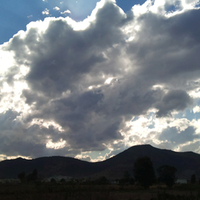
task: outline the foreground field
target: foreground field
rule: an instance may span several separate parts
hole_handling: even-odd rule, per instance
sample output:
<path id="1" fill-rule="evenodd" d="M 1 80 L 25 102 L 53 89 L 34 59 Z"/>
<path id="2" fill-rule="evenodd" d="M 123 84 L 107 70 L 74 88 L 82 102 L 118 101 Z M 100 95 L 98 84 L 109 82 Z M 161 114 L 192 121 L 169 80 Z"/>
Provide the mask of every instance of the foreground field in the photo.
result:
<path id="1" fill-rule="evenodd" d="M 110 185 L 106 186 L 90 185 L 80 185 L 48 184 L 37 184 L 23 185 L 19 184 L 13 185 L 9 184 L 5 184 L 0 186 L 0 199 L 3 200 L 65 200 L 200 200 L 200 185 L 192 186 L 190 185 L 178 186 L 171 189 L 161 188 L 157 186 L 152 187 L 148 190 L 145 190 L 139 187 L 131 186 L 122 186 Z"/>

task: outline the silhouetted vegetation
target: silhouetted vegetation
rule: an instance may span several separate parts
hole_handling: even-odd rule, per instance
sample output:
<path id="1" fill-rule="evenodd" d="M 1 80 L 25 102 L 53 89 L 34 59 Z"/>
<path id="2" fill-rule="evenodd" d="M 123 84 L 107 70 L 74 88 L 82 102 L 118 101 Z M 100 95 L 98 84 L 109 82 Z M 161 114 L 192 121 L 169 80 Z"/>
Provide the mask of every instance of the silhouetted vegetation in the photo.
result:
<path id="1" fill-rule="evenodd" d="M 158 181 L 159 181 L 166 184 L 168 187 L 172 187 L 174 184 L 176 180 L 176 178 L 175 174 L 177 170 L 175 167 L 167 165 L 162 165 L 164 166 L 159 167 L 157 170 L 159 177 L 158 176 Z"/>
<path id="2" fill-rule="evenodd" d="M 164 192 L 158 192 L 156 197 L 149 199 L 152 200 L 199 200 L 200 198 L 200 194 L 198 191 L 196 194 L 192 194 L 192 193 L 186 195 L 184 194 L 172 194 Z"/>
<path id="3" fill-rule="evenodd" d="M 158 167 L 165 164 L 177 167 L 177 177 L 181 178 L 180 176 L 185 174 L 190 171 L 190 166 L 192 162 L 192 173 L 195 173 L 198 178 L 197 181 L 199 180 L 200 174 L 199 165 L 200 155 L 192 153 L 179 153 L 171 151 L 165 150 L 161 150 L 153 147 L 149 145 L 140 145 L 132 147 L 117 155 L 103 162 L 92 163 L 78 160 L 78 159 L 62 157 L 58 156 L 39 158 L 31 160 L 19 159 L 10 160 L 9 162 L 5 161 L 0 162 L 0 175 L 1 179 L 5 179 L 16 178 L 20 172 L 24 172 L 27 174 L 32 173 L 33 169 L 38 169 L 38 178 L 48 179 L 49 177 L 53 177 L 56 175 L 78 178 L 87 177 L 94 177 L 105 176 L 112 181 L 118 179 L 118 180 L 123 178 L 123 172 L 127 170 L 130 173 L 133 169 L 133 165 L 137 158 L 144 154 L 154 161 L 153 165 Z M 161 159 L 164 158 L 164 160 Z"/>
<path id="4" fill-rule="evenodd" d="M 54 184 L 57 183 L 55 179 L 53 178 L 51 178 L 50 183 Z"/>
<path id="5" fill-rule="evenodd" d="M 191 176 L 191 183 L 194 184 L 196 183 L 196 176 L 197 175 L 193 174 Z"/>
<path id="6" fill-rule="evenodd" d="M 149 157 L 145 157 L 147 156 L 139 158 L 138 158 L 134 164 L 133 172 L 134 174 L 135 180 L 142 186 L 146 189 L 154 183 L 156 178 L 155 179 L 155 174 L 152 162 Z"/>
<path id="7" fill-rule="evenodd" d="M 27 175 L 26 176 L 25 172 L 23 172 L 19 174 L 18 173 L 18 177 L 21 183 L 26 183 L 35 182 L 37 180 L 38 172 L 37 174 L 37 169 L 34 169 L 33 172 Z"/>
<path id="8" fill-rule="evenodd" d="M 89 178 L 71 178 L 71 176 L 51 176 L 47 177 L 40 172 L 39 177 L 36 169 L 27 175 L 25 172 L 18 174 L 18 178 L 22 184 L 5 182 L 5 184 L 1 183 L 0 192 L 0 200 L 17 199 L 38 199 L 49 200 L 53 199 L 60 200 L 94 200 L 98 199 L 109 200 L 116 200 L 120 199 L 131 200 L 194 200 L 200 200 L 200 193 L 199 191 L 200 187 L 196 174 L 192 174 L 188 184 L 176 184 L 176 168 L 168 165 L 162 165 L 157 170 L 158 173 L 157 182 L 152 161 L 149 157 L 145 156 L 137 159 L 132 165 L 134 179 L 130 172 L 130 165 L 124 173 L 121 178 L 116 179 L 111 179 L 105 176 L 102 172 L 100 177 L 96 174 L 94 177 L 86 176 Z M 34 168 L 22 169 L 27 172 Z M 44 177 L 43 180 L 39 178 Z M 169 190 L 166 186 L 170 187 Z"/>
<path id="9" fill-rule="evenodd" d="M 21 172 L 23 173 L 18 174 L 18 177 L 21 183 L 24 183 L 26 180 L 26 176 L 25 172 Z"/>
<path id="10" fill-rule="evenodd" d="M 170 189 L 162 189 L 159 185 L 155 185 L 146 190 L 143 189 L 137 185 L 125 185 L 122 187 L 119 185 L 111 185 L 113 184 L 105 185 L 94 185 L 96 184 L 87 185 L 78 183 L 78 181 L 74 180 L 73 184 L 68 184 L 67 181 L 65 183 L 55 182 L 42 182 L 38 185 L 36 181 L 35 184 L 1 184 L 0 191 L 0 200 L 18 200 L 16 199 L 24 200 L 54 200 L 52 199 L 61 200 L 101 200 L 99 199 L 108 200 L 169 200 L 200 200 L 199 184 L 178 185 Z"/>
<path id="11" fill-rule="evenodd" d="M 131 178 L 131 174 L 127 171 L 125 171 L 124 174 L 124 176 L 120 179 L 118 181 L 120 185 L 133 185 L 135 182 L 135 180 L 132 176 Z"/>
<path id="12" fill-rule="evenodd" d="M 94 181 L 95 184 L 100 185 L 105 185 L 109 184 L 109 180 L 104 176 L 102 176 L 100 177 Z"/>
<path id="13" fill-rule="evenodd" d="M 18 175 L 20 182 L 25 184 L 1 184 L 0 191 L 0 200 L 18 199 L 22 200 L 26 199 L 33 200 L 49 200 L 53 199 L 60 200 L 94 200 L 98 199 L 109 200 L 159 200 L 200 200 L 200 194 L 199 190 L 200 186 L 196 181 L 196 175 L 191 175 L 191 180 L 195 180 L 193 184 L 177 184 L 173 186 L 175 179 L 175 175 L 176 169 L 172 166 L 165 165 L 158 168 L 158 179 L 160 182 L 155 182 L 155 174 L 152 162 L 149 157 L 141 157 L 136 160 L 133 169 L 135 180 L 128 171 L 125 171 L 123 177 L 116 182 L 109 181 L 107 177 L 103 176 L 84 179 L 86 178 L 77 179 L 73 178 L 65 179 L 60 176 L 60 181 L 55 175 L 55 178 L 47 179 L 43 182 L 38 180 L 37 170 L 34 170 L 27 175 L 23 172 Z M 172 188 L 168 189 L 161 184 L 161 182 Z M 149 187 L 154 183 L 153 187 Z M 148 189 L 149 190 L 144 190 L 143 188 Z"/>

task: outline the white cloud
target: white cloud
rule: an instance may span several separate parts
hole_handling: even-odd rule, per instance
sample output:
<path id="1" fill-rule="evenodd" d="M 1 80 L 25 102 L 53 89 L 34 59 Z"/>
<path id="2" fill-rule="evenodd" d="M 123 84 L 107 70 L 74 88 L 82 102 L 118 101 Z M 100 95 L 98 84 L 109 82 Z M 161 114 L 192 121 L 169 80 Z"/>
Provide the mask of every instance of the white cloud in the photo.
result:
<path id="1" fill-rule="evenodd" d="M 49 15 L 49 10 L 46 8 L 43 12 L 42 10 L 42 14 L 45 15 Z"/>
<path id="2" fill-rule="evenodd" d="M 200 106 L 196 106 L 193 108 L 193 112 L 196 113 L 200 113 Z"/>
<path id="3" fill-rule="evenodd" d="M 27 18 L 32 18 L 33 16 L 34 15 L 31 15 L 27 16 Z"/>
<path id="4" fill-rule="evenodd" d="M 70 14 L 72 12 L 70 10 L 66 10 L 63 12 L 60 13 L 62 14 Z"/>
<path id="5" fill-rule="evenodd" d="M 54 10 L 59 11 L 60 9 L 60 8 L 56 6 L 56 7 L 53 8 Z"/>
<path id="6" fill-rule="evenodd" d="M 65 147 L 66 145 L 66 141 L 65 141 L 61 139 L 59 140 L 61 141 L 56 142 L 52 142 L 52 139 L 48 140 L 48 142 L 46 144 L 46 148 L 53 149 L 61 149 Z"/>

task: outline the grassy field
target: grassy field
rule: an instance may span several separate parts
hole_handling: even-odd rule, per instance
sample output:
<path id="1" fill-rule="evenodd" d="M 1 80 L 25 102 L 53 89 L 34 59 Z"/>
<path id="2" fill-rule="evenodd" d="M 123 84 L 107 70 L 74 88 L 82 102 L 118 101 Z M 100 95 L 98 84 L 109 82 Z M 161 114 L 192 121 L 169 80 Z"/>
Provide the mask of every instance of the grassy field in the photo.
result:
<path id="1" fill-rule="evenodd" d="M 159 186 L 154 186 L 147 190 L 141 188 L 136 186 L 128 186 L 106 185 L 76 185 L 54 184 L 29 184 L 25 185 L 21 184 L 2 184 L 0 187 L 0 200 L 200 200 L 200 185 L 179 185 L 175 186 L 171 189 Z"/>

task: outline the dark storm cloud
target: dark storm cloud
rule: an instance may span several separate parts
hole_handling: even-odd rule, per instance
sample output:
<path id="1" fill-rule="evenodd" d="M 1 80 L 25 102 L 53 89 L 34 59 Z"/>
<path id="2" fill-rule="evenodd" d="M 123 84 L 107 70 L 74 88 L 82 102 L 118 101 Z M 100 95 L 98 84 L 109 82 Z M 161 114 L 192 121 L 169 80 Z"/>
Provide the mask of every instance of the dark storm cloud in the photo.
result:
<path id="1" fill-rule="evenodd" d="M 14 52 L 16 64 L 13 68 L 8 69 L 6 79 L 9 84 L 13 84 L 19 71 L 19 67 L 25 65 L 29 70 L 23 80 L 29 86 L 23 90 L 20 98 L 24 102 L 23 106 L 29 106 L 30 112 L 22 110 L 18 113 L 13 111 L 2 114 L 2 129 L 1 138 L 7 138 L 13 148 L 9 149 L 4 145 L 0 146 L 3 153 L 27 155 L 34 156 L 57 154 L 74 156 L 83 151 L 100 151 L 105 149 L 107 144 L 111 144 L 114 148 L 119 149 L 113 142 L 118 140 L 120 145 L 124 149 L 123 140 L 126 136 L 120 133 L 127 129 L 126 122 L 131 120 L 135 116 L 146 115 L 149 110 L 156 108 L 158 117 L 165 117 L 176 111 L 182 111 L 192 105 L 192 97 L 189 96 L 189 92 L 199 85 L 188 87 L 188 81 L 195 81 L 200 74 L 199 59 L 200 46 L 198 18 L 200 14 L 200 10 L 189 10 L 169 18 L 163 15 L 147 12 L 138 17 L 133 12 L 127 15 L 120 10 L 113 1 L 106 0 L 101 2 L 90 17 L 86 20 L 89 24 L 87 28 L 82 30 L 75 30 L 69 18 L 49 18 L 42 22 L 36 22 L 29 25 L 26 32 L 16 34 L 3 49 Z M 199 138 L 194 134 L 195 128 L 191 126 L 180 134 L 174 129 L 167 130 L 169 134 L 163 131 L 158 140 L 171 140 L 179 144 Z M 66 141 L 66 146 L 61 149 L 47 148 L 46 145 L 49 140 L 54 143 L 61 141 Z M 13 127 L 14 119 L 18 119 L 19 131 L 14 132 Z M 56 123 L 48 127 L 40 125 L 48 121 Z M 34 121 L 43 120 L 40 124 L 33 125 Z M 131 35 L 135 36 L 132 42 L 128 40 Z M 4 127 L 8 127 L 8 131 L 4 132 Z M 61 127 L 62 131 L 57 128 L 55 124 Z M 134 141 L 138 136 L 132 136 Z M 16 137 L 23 138 L 22 142 Z M 108 77 L 113 79 L 108 81 Z M 137 30 L 133 28 L 138 26 Z"/>
<path id="2" fill-rule="evenodd" d="M 152 105 L 157 99 L 157 96 L 161 96 L 161 91 L 159 90 L 151 90 L 147 87 L 148 88 L 142 87 L 146 84 L 147 84 L 145 80 L 140 80 L 136 77 L 133 74 L 132 77 L 127 77 L 127 80 L 120 81 L 122 82 L 118 84 L 117 83 L 114 87 L 108 88 L 105 92 L 105 101 L 104 99 L 105 112 L 107 112 L 114 117 L 115 116 L 124 116 L 131 117 L 134 115 L 139 115 L 145 113 Z"/>
<path id="3" fill-rule="evenodd" d="M 79 96 L 72 96 L 72 98 L 62 99 L 53 103 L 53 107 L 57 109 L 52 112 L 53 113 L 49 113 L 55 121 L 64 127 L 69 128 L 68 133 L 63 134 L 63 138 L 70 142 L 70 144 L 73 144 L 73 147 L 81 148 L 89 149 L 87 148 L 102 150 L 105 148 L 102 144 L 104 141 L 115 140 L 122 138 L 118 130 L 120 125 L 121 120 L 116 118 L 118 117 L 116 116 L 112 119 L 110 115 L 105 115 L 103 108 L 101 104 L 103 100 L 103 95 L 98 92 L 89 91 L 89 92 L 84 93 Z"/>
<path id="4" fill-rule="evenodd" d="M 72 157 L 81 152 L 75 149 L 68 153 L 69 148 L 66 147 L 62 149 L 46 149 L 47 136 L 53 136 L 53 142 L 57 142 L 61 139 L 58 130 L 51 126 L 47 128 L 43 127 L 42 129 L 39 125 L 35 125 L 27 126 L 25 125 L 18 119 L 15 118 L 21 114 L 10 110 L 5 113 L 0 115 L 0 148 L 1 154 L 4 154 L 8 156 L 16 156 L 21 155 L 29 157 L 29 156 L 33 158 L 42 156 L 59 155 L 64 155 L 67 153 L 72 156 Z"/>
<path id="5" fill-rule="evenodd" d="M 165 129 L 160 135 L 159 138 L 159 140 L 166 142 L 170 144 L 171 144 L 172 142 L 173 146 L 175 146 L 189 142 L 194 140 L 195 139 L 199 139 L 199 135 L 195 135 L 195 128 L 190 126 L 188 128 L 183 131 L 178 131 L 177 128 L 174 127 Z"/>
<path id="6" fill-rule="evenodd" d="M 26 131 L 22 123 L 15 118 L 21 114 L 10 110 L 3 114 L 0 114 L 0 133 L 1 143 L 0 147 L 1 153 L 5 153 L 7 155 L 23 155 L 28 156 L 28 153 L 30 156 L 30 151 L 31 151 L 35 152 L 33 148 L 31 147 L 36 146 L 34 147 L 38 146 L 36 141 L 33 139 L 38 137 L 35 134 L 32 138 L 29 134 L 30 131 L 27 128 Z M 29 141 L 28 137 L 31 137 L 32 142 Z M 36 131 L 34 134 L 36 133 L 37 135 Z"/>
<path id="7" fill-rule="evenodd" d="M 34 91 L 27 90 L 23 90 L 22 95 L 20 96 L 25 97 L 26 101 L 25 102 L 30 105 L 34 103 L 35 101 L 36 105 L 35 106 L 39 108 L 41 105 L 45 104 L 48 100 L 48 98 L 43 95 L 42 95 L 38 93 L 32 92 Z"/>
<path id="8" fill-rule="evenodd" d="M 26 103 L 34 107 L 33 112 L 25 118 L 27 123 L 35 118 L 40 118 L 49 120 L 53 120 L 69 131 L 61 134 L 62 138 L 69 142 L 74 149 L 79 148 L 101 150 L 105 148 L 102 142 L 122 138 L 118 130 L 121 119 L 117 116 L 112 119 L 104 114 L 104 110 L 100 111 L 102 100 L 104 96 L 100 91 L 87 91 L 87 87 L 97 81 L 104 71 L 104 69 L 111 72 L 115 70 L 115 66 L 109 66 L 114 69 L 107 68 L 106 63 L 107 58 L 101 53 L 114 45 L 123 42 L 123 36 L 120 28 L 125 17 L 125 14 L 119 12 L 119 8 L 109 1 L 105 3 L 102 9 L 98 9 L 95 16 L 96 20 L 92 22 L 88 28 L 82 31 L 74 31 L 72 27 L 63 19 L 51 20 L 47 29 L 41 36 L 36 28 L 32 28 L 27 31 L 25 39 L 20 39 L 20 36 L 15 36 L 10 44 L 10 49 L 14 50 L 18 63 L 29 63 L 30 70 L 26 77 L 27 82 L 31 90 L 24 90 L 22 96 L 26 98 Z M 70 94 L 66 97 L 62 98 L 60 95 L 69 90 Z M 91 72 L 91 83 L 89 83 L 86 76 Z M 97 64 L 105 63 L 100 68 Z M 58 97 L 58 100 L 52 100 L 52 98 Z M 82 84 L 83 90 L 79 90 Z M 53 141 L 55 136 L 51 135 Z M 94 122 L 90 122 L 93 117 Z M 31 54 L 27 55 L 29 50 Z M 21 51 L 19 54 L 19 48 Z"/>
<path id="9" fill-rule="evenodd" d="M 144 14 L 138 19 L 141 26 L 141 28 L 137 35 L 137 40 L 134 40 L 130 45 L 127 51 L 134 60 L 135 58 L 140 66 L 140 75 L 150 80 L 154 80 L 158 83 L 165 83 L 170 84 L 170 81 L 176 82 L 185 81 L 185 73 L 188 73 L 188 78 L 190 78 L 190 72 L 197 72 L 191 75 L 195 78 L 199 76 L 199 58 L 196 52 L 200 50 L 199 43 L 199 39 L 200 29 L 194 27 L 198 27 L 198 18 L 200 14 L 199 10 L 189 10 L 178 15 L 168 18 L 151 13 Z M 180 82 L 178 86 L 180 88 Z"/>
<path id="10" fill-rule="evenodd" d="M 192 104 L 192 100 L 190 96 L 184 91 L 180 90 L 172 90 L 163 96 L 161 102 L 158 102 L 156 106 L 157 110 L 158 108 L 157 116 L 159 117 L 163 117 L 168 115 L 173 111 L 181 111 L 183 110 Z"/>
<path id="11" fill-rule="evenodd" d="M 199 10 L 189 10 L 186 12 L 183 13 L 185 14 L 178 15 L 175 17 L 174 18 L 173 24 L 172 29 L 171 27 L 170 33 L 172 36 L 173 37 L 179 38 L 179 40 L 183 42 L 183 45 L 186 42 L 192 42 L 195 44 L 199 43 L 200 41 L 199 35 L 200 31 L 200 27 L 196 25 L 199 23 L 198 19 L 200 18 L 200 14 Z M 176 24 L 179 24 L 179 26 L 176 26 Z"/>
<path id="12" fill-rule="evenodd" d="M 96 20 L 90 24 L 89 28 L 82 31 L 74 31 L 72 27 L 67 23 L 65 19 L 60 19 L 50 20 L 49 25 L 44 34 L 39 34 L 37 28 L 31 28 L 27 31 L 25 39 L 21 39 L 19 35 L 15 36 L 12 40 L 9 46 L 9 50 L 14 50 L 18 63 L 24 63 L 28 62 L 30 65 L 30 71 L 27 76 L 27 81 L 32 90 L 42 93 L 51 97 L 55 97 L 56 94 L 59 94 L 68 89 L 76 89 L 77 85 L 83 77 L 84 74 L 89 73 L 97 64 L 107 60 L 102 53 L 107 48 L 123 40 L 121 31 L 119 29 L 124 17 L 119 11 L 119 7 L 108 1 L 102 9 L 97 10 L 96 16 Z M 103 69 L 96 69 L 97 73 Z"/>
<path id="13" fill-rule="evenodd" d="M 98 103 L 99 104 L 102 100 L 104 95 L 98 92 L 89 91 L 79 95 L 74 95 L 71 97 L 64 99 L 57 100 L 52 103 L 53 112 L 51 112 L 51 116 L 56 114 L 55 119 L 60 125 L 61 123 L 64 127 L 67 121 L 75 123 L 79 121 L 80 122 L 87 118 L 87 116 L 99 109 Z M 79 127 L 76 124 L 75 127 Z"/>

